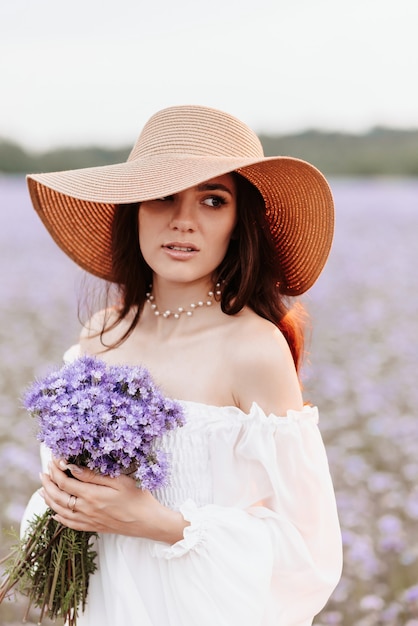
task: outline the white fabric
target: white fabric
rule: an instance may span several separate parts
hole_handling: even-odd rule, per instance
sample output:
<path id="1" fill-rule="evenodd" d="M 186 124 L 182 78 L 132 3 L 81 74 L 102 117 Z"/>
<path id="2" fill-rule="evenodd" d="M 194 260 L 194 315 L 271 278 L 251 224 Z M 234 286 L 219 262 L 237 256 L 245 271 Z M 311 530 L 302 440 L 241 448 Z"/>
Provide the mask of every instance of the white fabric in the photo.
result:
<path id="1" fill-rule="evenodd" d="M 169 452 L 171 467 L 170 485 L 155 492 L 155 496 L 167 506 L 180 511 L 191 524 L 184 532 L 184 539 L 173 545 L 145 539 L 113 535 L 100 535 L 98 542 L 98 570 L 91 578 L 87 609 L 78 620 L 79 626 L 309 626 L 314 616 L 321 610 L 338 581 L 341 573 L 341 540 L 334 495 L 325 452 L 317 425 L 318 419 L 317 408 L 305 407 L 302 412 L 289 411 L 286 417 L 268 416 L 254 403 L 248 415 L 235 407 L 216 407 L 193 402 L 183 402 L 187 424 L 163 437 L 162 447 Z M 25 518 L 40 506 L 39 496 L 34 495 Z"/>

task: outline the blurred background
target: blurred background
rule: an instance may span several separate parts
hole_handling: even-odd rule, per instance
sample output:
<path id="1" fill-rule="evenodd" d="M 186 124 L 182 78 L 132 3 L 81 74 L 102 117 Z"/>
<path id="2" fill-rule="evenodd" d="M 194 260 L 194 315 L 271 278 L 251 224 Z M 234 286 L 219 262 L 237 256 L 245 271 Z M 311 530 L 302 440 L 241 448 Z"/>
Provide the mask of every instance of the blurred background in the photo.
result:
<path id="1" fill-rule="evenodd" d="M 61 362 L 63 352 L 78 338 L 77 304 L 84 276 L 50 239 L 30 205 L 24 179 L 25 173 L 88 166 L 125 160 L 144 123 L 157 109 L 177 104 L 201 104 L 220 108 L 241 118 L 260 135 L 266 154 L 288 154 L 309 160 L 329 177 L 336 204 L 336 231 L 334 245 L 324 273 L 303 299 L 312 317 L 313 330 L 303 374 L 305 399 L 318 405 L 338 502 L 344 541 L 345 563 L 342 580 L 325 608 L 315 621 L 315 626 L 418 626 L 418 429 L 417 350 L 418 326 L 418 94 L 416 87 L 418 4 L 413 0 L 353 0 L 348 4 L 332 0 L 259 1 L 255 6 L 247 0 L 212 0 L 209 6 L 190 1 L 145 3 L 132 0 L 76 0 L 64 6 L 51 0 L 15 0 L 0 7 L 0 321 L 0 559 L 11 545 L 10 528 L 17 528 L 29 495 L 38 487 L 39 458 L 33 423 L 21 408 L 21 394 L 30 381 Z M 21 622 L 25 601 L 21 599 L 0 604 L 0 625 L 11 626 Z M 36 610 L 29 617 L 36 623 Z"/>

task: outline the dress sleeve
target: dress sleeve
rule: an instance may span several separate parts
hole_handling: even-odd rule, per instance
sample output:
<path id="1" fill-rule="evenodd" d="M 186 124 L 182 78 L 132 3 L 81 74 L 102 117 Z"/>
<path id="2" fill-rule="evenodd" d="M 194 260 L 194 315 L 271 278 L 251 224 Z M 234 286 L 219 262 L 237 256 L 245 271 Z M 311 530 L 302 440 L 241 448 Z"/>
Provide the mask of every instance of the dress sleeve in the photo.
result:
<path id="1" fill-rule="evenodd" d="M 333 488 L 324 447 L 317 425 L 318 417 L 316 408 L 307 407 L 301 412 L 289 411 L 287 417 L 265 416 L 257 405 L 253 405 L 248 418 L 243 421 L 232 445 L 231 465 L 220 462 L 220 472 L 234 467 L 238 476 L 236 484 L 245 482 L 237 501 L 246 503 L 244 507 L 214 504 L 198 507 L 192 501 L 185 502 L 180 510 L 190 525 L 184 530 L 184 539 L 171 546 L 156 543 L 153 548 L 155 557 L 167 560 L 173 593 L 185 606 L 190 606 L 190 597 L 194 597 L 194 603 L 206 603 L 211 595 L 215 613 L 208 618 L 207 626 L 214 623 L 227 625 L 253 626 L 257 625 L 308 626 L 327 601 L 341 576 L 342 556 L 341 537 Z"/>
<path id="2" fill-rule="evenodd" d="M 38 491 L 35 491 L 31 497 L 25 509 L 20 526 L 20 535 L 22 539 L 25 534 L 29 524 L 33 520 L 35 516 L 41 516 L 48 508 L 44 500 L 40 495 Z M 51 451 L 42 443 L 40 447 L 40 452 L 42 472 L 48 472 L 48 464 L 51 459 Z"/>

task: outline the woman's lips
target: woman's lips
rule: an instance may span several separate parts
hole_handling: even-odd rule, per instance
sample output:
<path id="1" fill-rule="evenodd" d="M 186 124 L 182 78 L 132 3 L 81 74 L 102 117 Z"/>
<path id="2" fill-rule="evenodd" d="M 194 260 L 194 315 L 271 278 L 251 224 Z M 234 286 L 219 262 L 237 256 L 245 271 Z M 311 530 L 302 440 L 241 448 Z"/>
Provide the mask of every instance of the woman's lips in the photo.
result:
<path id="1" fill-rule="evenodd" d="M 179 243 L 169 243 L 162 246 L 167 255 L 174 259 L 181 260 L 185 260 L 189 259 L 197 254 L 198 250 L 193 244 L 185 243 Z"/>

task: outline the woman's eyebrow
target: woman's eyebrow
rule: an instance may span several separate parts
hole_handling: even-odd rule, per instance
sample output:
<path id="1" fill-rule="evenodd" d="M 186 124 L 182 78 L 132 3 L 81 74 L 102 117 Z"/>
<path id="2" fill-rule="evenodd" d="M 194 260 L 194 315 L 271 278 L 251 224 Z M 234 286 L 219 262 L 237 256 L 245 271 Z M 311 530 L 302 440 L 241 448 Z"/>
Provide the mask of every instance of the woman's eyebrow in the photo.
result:
<path id="1" fill-rule="evenodd" d="M 230 195 L 234 195 L 233 194 L 230 188 L 221 183 L 202 183 L 197 186 L 198 191 L 209 191 L 222 190 L 230 194 Z"/>

